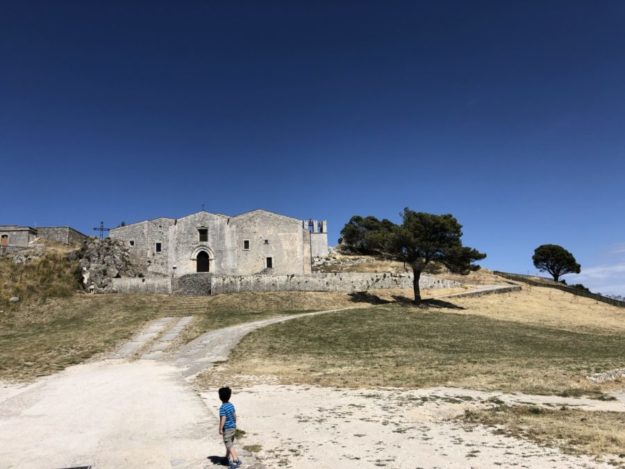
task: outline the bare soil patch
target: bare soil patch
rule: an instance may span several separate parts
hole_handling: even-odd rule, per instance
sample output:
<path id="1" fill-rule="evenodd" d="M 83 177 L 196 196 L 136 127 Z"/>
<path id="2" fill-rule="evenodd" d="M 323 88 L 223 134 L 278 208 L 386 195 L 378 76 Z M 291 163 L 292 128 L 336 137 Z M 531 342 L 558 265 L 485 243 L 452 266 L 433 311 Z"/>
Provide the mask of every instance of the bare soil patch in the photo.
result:
<path id="1" fill-rule="evenodd" d="M 532 441 L 494 432 L 485 426 L 467 425 L 457 418 L 467 410 L 485 405 L 477 396 L 447 390 L 347 389 L 323 388 L 314 386 L 255 385 L 243 388 L 235 388 L 232 400 L 236 407 L 239 423 L 245 434 L 239 441 L 240 446 L 253 449 L 265 466 L 304 469 L 321 469 L 339 467 L 351 469 L 374 469 L 383 467 L 397 469 L 432 468 L 503 467 L 548 468 L 611 467 L 606 463 L 587 456 L 568 455 L 553 447 L 542 447 Z M 201 394 L 208 406 L 213 403 L 217 394 L 215 388 Z"/>

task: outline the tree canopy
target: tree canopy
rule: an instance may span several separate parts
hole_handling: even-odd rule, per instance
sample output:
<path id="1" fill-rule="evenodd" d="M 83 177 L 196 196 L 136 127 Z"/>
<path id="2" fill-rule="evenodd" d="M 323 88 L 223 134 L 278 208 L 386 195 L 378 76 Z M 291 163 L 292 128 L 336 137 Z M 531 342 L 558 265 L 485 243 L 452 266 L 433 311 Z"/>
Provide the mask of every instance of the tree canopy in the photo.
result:
<path id="1" fill-rule="evenodd" d="M 435 262 L 445 265 L 451 272 L 463 274 L 479 269 L 473 262 L 485 258 L 486 255 L 474 249 L 462 245 L 462 226 L 451 214 L 437 215 L 414 211 L 406 207 L 402 213 L 402 223 L 398 225 L 385 219 L 381 221 L 374 217 L 353 216 L 342 230 L 343 243 L 349 247 L 360 252 L 376 253 L 405 262 L 414 270 L 413 287 L 416 304 L 421 301 L 419 281 L 422 272 L 429 263 Z"/>
<path id="2" fill-rule="evenodd" d="M 559 245 L 549 244 L 539 246 L 535 250 L 532 259 L 535 267 L 541 271 L 549 273 L 557 283 L 561 276 L 570 273 L 580 273 L 582 267 L 577 262 L 573 255 L 567 250 Z"/>
<path id="3" fill-rule="evenodd" d="M 364 217 L 356 215 L 351 218 L 341 231 L 341 238 L 340 242 L 349 249 L 355 252 L 366 254 L 371 254 L 383 251 L 386 236 L 391 233 L 395 226 L 392 222 L 386 219 L 380 220 L 373 216 L 368 216 Z"/>

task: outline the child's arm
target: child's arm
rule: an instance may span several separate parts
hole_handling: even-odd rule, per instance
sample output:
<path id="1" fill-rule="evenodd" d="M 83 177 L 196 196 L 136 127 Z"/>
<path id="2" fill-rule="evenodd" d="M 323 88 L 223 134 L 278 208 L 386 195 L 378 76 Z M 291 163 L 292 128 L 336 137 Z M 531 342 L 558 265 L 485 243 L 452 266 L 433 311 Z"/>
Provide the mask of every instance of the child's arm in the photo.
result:
<path id="1" fill-rule="evenodd" d="M 233 412 L 233 419 L 236 425 L 237 419 L 236 412 Z"/>
<path id="2" fill-rule="evenodd" d="M 223 429 L 225 424 L 226 418 L 225 416 L 221 416 L 220 418 L 219 427 L 219 434 L 223 434 Z"/>

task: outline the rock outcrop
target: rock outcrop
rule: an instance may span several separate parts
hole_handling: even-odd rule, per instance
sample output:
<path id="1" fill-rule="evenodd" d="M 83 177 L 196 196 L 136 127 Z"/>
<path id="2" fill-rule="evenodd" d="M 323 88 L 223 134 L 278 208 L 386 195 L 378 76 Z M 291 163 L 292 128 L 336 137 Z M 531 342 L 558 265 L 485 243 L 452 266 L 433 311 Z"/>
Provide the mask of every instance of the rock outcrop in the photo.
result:
<path id="1" fill-rule="evenodd" d="M 128 247 L 121 241 L 108 238 L 102 240 L 95 238 L 89 238 L 83 244 L 80 250 L 70 254 L 78 260 L 81 271 L 83 287 L 88 291 L 95 292 L 105 292 L 112 291 L 112 279 L 122 277 L 142 277 L 147 273 L 146 265 L 130 253 Z"/>

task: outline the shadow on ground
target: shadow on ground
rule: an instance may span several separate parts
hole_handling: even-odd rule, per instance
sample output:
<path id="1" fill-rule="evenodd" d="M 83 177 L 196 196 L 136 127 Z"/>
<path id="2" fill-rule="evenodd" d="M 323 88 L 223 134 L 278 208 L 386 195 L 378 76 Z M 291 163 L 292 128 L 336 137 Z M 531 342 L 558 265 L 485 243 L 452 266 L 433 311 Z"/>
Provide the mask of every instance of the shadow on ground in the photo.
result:
<path id="1" fill-rule="evenodd" d="M 229 462 L 228 459 L 222 456 L 210 456 L 206 459 L 209 459 L 213 465 L 228 466 L 229 466 Z"/>
<path id="2" fill-rule="evenodd" d="M 415 304 L 412 298 L 396 295 L 393 296 L 393 301 L 386 300 L 376 295 L 366 291 L 350 293 L 349 295 L 352 302 L 361 303 L 366 303 L 374 305 L 389 304 L 395 303 L 400 305 L 428 309 L 450 309 L 463 310 L 464 308 L 450 302 L 437 299 L 425 299 L 419 304 Z"/>

